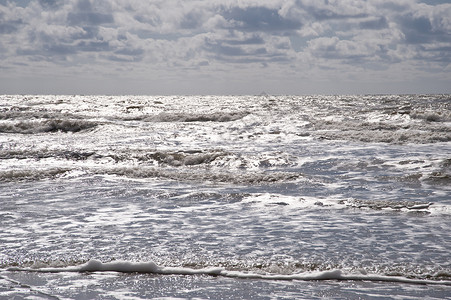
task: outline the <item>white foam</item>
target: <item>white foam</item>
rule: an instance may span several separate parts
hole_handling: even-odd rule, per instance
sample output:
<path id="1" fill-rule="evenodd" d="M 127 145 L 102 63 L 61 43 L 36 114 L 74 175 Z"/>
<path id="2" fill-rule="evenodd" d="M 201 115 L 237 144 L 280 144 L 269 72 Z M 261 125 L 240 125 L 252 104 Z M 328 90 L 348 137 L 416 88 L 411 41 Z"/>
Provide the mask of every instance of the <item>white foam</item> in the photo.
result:
<path id="1" fill-rule="evenodd" d="M 412 201 L 403 201 L 395 200 L 391 201 L 377 200 L 364 200 L 349 198 L 342 198 L 339 196 L 330 196 L 326 198 L 311 197 L 305 196 L 300 197 L 296 196 L 290 196 L 278 194 L 264 193 L 260 194 L 251 194 L 243 198 L 240 204 L 250 204 L 261 209 L 267 210 L 273 208 L 280 210 L 281 208 L 292 211 L 300 209 L 311 209 L 315 210 L 322 209 L 328 210 L 355 209 L 364 209 L 384 212 L 386 210 L 396 211 L 401 213 L 414 212 L 422 212 L 434 215 L 449 215 L 451 212 L 451 205 L 439 203 Z"/>
<path id="2" fill-rule="evenodd" d="M 289 274 L 267 274 L 251 273 L 239 271 L 232 271 L 219 267 L 213 267 L 197 269 L 178 267 L 162 267 L 153 262 L 139 262 L 117 261 L 103 263 L 97 260 L 91 260 L 84 264 L 59 268 L 40 268 L 36 269 L 28 268 L 10 268 L 6 271 L 21 271 L 50 273 L 73 272 L 110 272 L 133 273 L 145 273 L 167 275 L 202 275 L 219 276 L 244 279 L 279 280 L 290 280 L 311 281 L 334 280 L 361 281 L 374 281 L 391 282 L 413 284 L 427 284 L 451 286 L 451 281 L 447 280 L 434 280 L 410 278 L 399 276 L 390 276 L 375 274 L 358 273 L 347 274 L 340 270 L 332 270 L 308 272 Z"/>
<path id="3" fill-rule="evenodd" d="M 344 206 L 340 204 L 340 199 L 336 199 L 332 197 L 321 199 L 314 197 L 310 197 L 304 196 L 300 197 L 283 195 L 279 194 L 264 193 L 262 194 L 256 194 L 247 196 L 243 199 L 242 203 L 254 204 L 258 207 L 265 208 L 273 206 L 285 206 L 289 209 L 307 209 L 311 208 L 314 209 L 333 208 L 337 209 L 344 208 Z"/>

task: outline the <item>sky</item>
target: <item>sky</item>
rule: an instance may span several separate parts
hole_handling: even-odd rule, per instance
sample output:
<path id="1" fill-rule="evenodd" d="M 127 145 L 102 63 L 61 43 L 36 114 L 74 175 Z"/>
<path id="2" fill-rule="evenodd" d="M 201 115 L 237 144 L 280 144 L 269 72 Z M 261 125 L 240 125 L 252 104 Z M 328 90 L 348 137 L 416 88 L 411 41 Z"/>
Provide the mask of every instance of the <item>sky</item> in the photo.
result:
<path id="1" fill-rule="evenodd" d="M 245 94 L 367 94 L 414 93 L 451 93 L 451 1 L 427 0 L 172 0 L 0 0 L 0 94 L 145 94 L 149 95 L 200 94 L 240 95 Z"/>

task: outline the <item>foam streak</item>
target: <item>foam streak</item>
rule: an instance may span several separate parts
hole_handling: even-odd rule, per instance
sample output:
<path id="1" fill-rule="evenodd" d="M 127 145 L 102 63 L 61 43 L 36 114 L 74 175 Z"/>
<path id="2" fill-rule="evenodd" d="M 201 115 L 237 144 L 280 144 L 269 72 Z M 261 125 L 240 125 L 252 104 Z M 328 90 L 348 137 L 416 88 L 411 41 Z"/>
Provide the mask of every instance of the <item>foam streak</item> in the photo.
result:
<path id="1" fill-rule="evenodd" d="M 6 271 L 18 271 L 35 272 L 52 273 L 75 272 L 109 272 L 132 273 L 143 273 L 167 275 L 199 275 L 220 276 L 232 278 L 246 279 L 277 280 L 322 281 L 327 280 L 350 281 L 361 281 L 384 282 L 429 285 L 440 285 L 451 286 L 451 281 L 443 280 L 433 280 L 409 278 L 398 276 L 390 276 L 374 274 L 345 274 L 340 270 L 334 270 L 292 274 L 266 274 L 250 273 L 238 271 L 231 271 L 218 267 L 195 269 L 179 267 L 161 267 L 153 262 L 146 262 L 140 263 L 121 261 L 116 261 L 107 263 L 103 263 L 97 260 L 91 260 L 86 263 L 78 266 L 71 266 L 60 268 L 41 268 L 37 269 L 27 268 L 10 268 Z"/>

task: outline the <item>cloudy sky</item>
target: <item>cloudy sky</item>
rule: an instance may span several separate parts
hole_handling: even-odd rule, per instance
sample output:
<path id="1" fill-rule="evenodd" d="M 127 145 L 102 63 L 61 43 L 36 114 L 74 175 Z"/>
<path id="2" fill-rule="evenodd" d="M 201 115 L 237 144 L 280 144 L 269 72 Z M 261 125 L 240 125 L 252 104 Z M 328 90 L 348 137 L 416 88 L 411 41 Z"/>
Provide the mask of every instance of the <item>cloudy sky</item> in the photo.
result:
<path id="1" fill-rule="evenodd" d="M 341 94 L 364 93 L 451 93 L 451 0 L 123 0 L 0 0 L 0 94 L 22 93 L 67 94 L 258 94 L 264 91 L 271 94 Z"/>

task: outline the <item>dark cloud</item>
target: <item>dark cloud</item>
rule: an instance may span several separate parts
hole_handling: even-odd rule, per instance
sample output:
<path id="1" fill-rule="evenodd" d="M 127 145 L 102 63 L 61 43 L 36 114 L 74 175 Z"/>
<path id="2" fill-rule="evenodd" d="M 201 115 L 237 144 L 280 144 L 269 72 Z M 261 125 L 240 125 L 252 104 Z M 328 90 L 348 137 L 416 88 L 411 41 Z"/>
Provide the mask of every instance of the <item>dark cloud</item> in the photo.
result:
<path id="1" fill-rule="evenodd" d="M 0 34 L 9 34 L 13 33 L 17 31 L 25 24 L 22 19 L 17 17 L 17 16 L 6 15 L 5 13 L 0 10 Z"/>
<path id="2" fill-rule="evenodd" d="M 81 0 L 76 4 L 77 11 L 69 13 L 67 17 L 68 23 L 71 26 L 95 26 L 112 23 L 114 22 L 114 18 L 112 14 L 95 11 L 92 6 L 90 0 Z"/>
<path id="3" fill-rule="evenodd" d="M 45 9 L 56 9 L 58 8 L 63 4 L 63 0 L 38 0 L 39 4 Z"/>
<path id="4" fill-rule="evenodd" d="M 419 2 L 428 4 L 429 5 L 434 5 L 445 4 L 449 4 L 449 0 L 420 0 Z"/>
<path id="5" fill-rule="evenodd" d="M 67 18 L 69 26 L 75 26 L 98 25 L 112 23 L 114 22 L 114 17 L 110 14 L 106 14 L 94 12 L 78 12 L 74 13 L 69 13 Z"/>
<path id="6" fill-rule="evenodd" d="M 322 1 L 318 1 L 317 5 L 307 4 L 302 3 L 302 1 L 298 1 L 297 6 L 301 9 L 305 11 L 308 16 L 318 21 L 335 20 L 348 20 L 358 18 L 363 18 L 368 17 L 368 13 L 358 12 L 360 11 L 350 13 L 343 9 L 339 10 L 336 8 L 341 6 L 339 5 L 334 5 L 328 4 L 328 1 L 326 0 L 326 5 L 322 5 Z M 343 5 L 347 2 L 343 1 Z"/>
<path id="7" fill-rule="evenodd" d="M 68 55 L 77 54 L 77 49 L 71 45 L 66 44 L 62 43 L 48 43 L 43 45 L 39 48 L 18 48 L 15 53 L 20 56 L 28 56 L 35 57 L 36 61 L 42 60 L 46 60 L 51 61 L 56 57 L 64 58 Z"/>
<path id="8" fill-rule="evenodd" d="M 219 56 L 240 56 L 249 55 L 243 48 L 239 47 L 235 47 L 224 45 L 221 44 L 223 43 L 210 43 L 206 45 L 206 49 L 210 52 L 212 52 L 218 55 Z"/>
<path id="9" fill-rule="evenodd" d="M 287 44 L 281 43 L 274 45 L 272 49 L 269 49 L 270 46 L 265 43 L 246 44 L 234 43 L 229 40 L 221 40 L 219 41 L 207 41 L 203 49 L 210 53 L 209 57 L 215 60 L 230 63 L 244 64 L 253 63 L 287 62 L 291 60 L 286 53 Z"/>
<path id="10" fill-rule="evenodd" d="M 65 56 L 77 53 L 76 48 L 70 45 L 60 44 L 48 44 L 50 45 L 46 45 L 43 47 L 43 51 L 40 52 L 41 55 L 54 55 Z"/>
<path id="11" fill-rule="evenodd" d="M 432 26 L 428 18 L 424 17 L 417 17 L 407 16 L 403 18 L 401 23 L 403 31 L 405 35 L 407 43 L 417 44 L 422 43 L 427 43 L 434 39 L 432 30 Z"/>
<path id="12" fill-rule="evenodd" d="M 360 68 L 377 69 L 381 70 L 388 68 L 389 65 L 397 62 L 397 58 L 391 55 L 389 47 L 379 44 L 370 44 L 366 41 L 366 45 L 358 41 L 348 40 L 341 40 L 336 37 L 331 38 L 319 38 L 309 42 L 309 50 L 312 56 L 320 58 L 330 62 L 330 61 L 339 62 L 339 63 Z"/>
<path id="13" fill-rule="evenodd" d="M 379 18 L 367 21 L 363 21 L 359 23 L 359 25 L 360 29 L 364 29 L 377 30 L 383 29 L 388 27 L 388 23 L 386 18 L 384 17 L 379 17 Z"/>
<path id="14" fill-rule="evenodd" d="M 441 47 L 434 47 L 426 49 L 423 48 L 420 55 L 416 57 L 417 60 L 428 61 L 433 61 L 439 63 L 443 65 L 449 65 L 451 62 L 451 46 L 445 46 Z"/>
<path id="15" fill-rule="evenodd" d="M 218 57 L 216 58 L 220 60 L 227 63 L 242 64 L 260 64 L 264 66 L 268 66 L 268 64 L 275 63 L 286 63 L 290 62 L 290 59 L 283 55 L 271 54 L 273 55 L 267 55 L 263 57 L 253 56 L 238 57 L 234 58 L 228 57 Z"/>
<path id="16" fill-rule="evenodd" d="M 142 23 L 150 25 L 153 27 L 157 27 L 161 25 L 162 23 L 161 17 L 155 14 L 150 15 L 144 14 L 146 15 L 139 13 L 141 12 L 135 12 L 138 14 L 134 15 L 133 14 L 133 19 L 134 19 L 139 22 Z"/>
<path id="17" fill-rule="evenodd" d="M 19 30 L 20 27 L 24 24 L 22 20 L 20 20 L 6 21 L 1 19 L 1 14 L 0 16 L 0 34 L 10 34 L 15 32 Z"/>
<path id="18" fill-rule="evenodd" d="M 111 49 L 109 43 L 105 41 L 81 41 L 77 43 L 77 44 L 74 48 L 80 51 L 89 52 L 99 52 L 110 51 Z"/>
<path id="19" fill-rule="evenodd" d="M 130 56 L 134 56 L 139 57 L 143 55 L 144 54 L 144 50 L 143 49 L 135 48 L 137 49 L 123 48 L 115 51 L 113 52 L 116 54 Z"/>
<path id="20" fill-rule="evenodd" d="M 11 2 L 16 5 L 20 7 L 25 7 L 29 4 L 31 0 L 12 0 L 14 1 L 8 0 L 0 0 L 0 5 L 4 5 L 5 6 L 9 3 L 7 2 Z"/>
<path id="21" fill-rule="evenodd" d="M 394 1 L 384 1 L 375 5 L 378 8 L 392 12 L 396 12 L 396 13 L 408 11 L 410 10 L 410 3 Z"/>
<path id="22" fill-rule="evenodd" d="M 183 18 L 180 23 L 180 27 L 183 29 L 194 29 L 199 28 L 202 24 L 204 15 L 203 11 L 195 9 L 184 15 Z"/>
<path id="23" fill-rule="evenodd" d="M 435 42 L 451 42 L 451 32 L 444 30 L 440 28 L 434 28 L 432 23 L 430 19 L 424 16 L 417 17 L 409 15 L 402 17 L 400 24 L 403 32 L 405 36 L 406 43 L 411 44 L 425 44 Z"/>
<path id="24" fill-rule="evenodd" d="M 111 13 L 99 11 L 99 7 L 94 7 L 90 0 L 78 0 L 67 14 L 66 22 L 58 24 L 47 24 L 47 28 L 43 26 L 38 30 L 30 28 L 27 33 L 30 41 L 30 45 L 20 45 L 15 52 L 19 56 L 27 56 L 32 60 L 45 60 L 58 62 L 64 61 L 69 57 L 76 57 L 83 53 L 111 53 L 118 50 L 119 45 L 111 46 L 109 41 L 104 39 L 100 32 L 103 25 L 113 25 L 114 19 Z M 44 9 L 62 9 L 62 2 L 59 0 L 40 0 L 39 3 Z M 68 5 L 65 9 L 71 8 Z"/>
<path id="25" fill-rule="evenodd" d="M 122 63 L 123 62 L 141 62 L 143 57 L 138 55 L 139 56 L 135 56 L 121 55 L 112 54 L 110 55 L 104 56 L 105 59 L 109 60 L 109 61 Z"/>
<path id="26" fill-rule="evenodd" d="M 242 39 L 225 40 L 224 42 L 230 45 L 260 45 L 265 43 L 264 39 L 261 37 L 257 35 L 254 35 L 248 38 Z"/>
<path id="27" fill-rule="evenodd" d="M 278 32 L 288 32 L 302 28 L 302 23 L 298 21 L 293 20 L 282 17 L 277 10 L 268 8 L 262 6 L 252 7 L 253 6 L 245 8 L 235 7 L 222 11 L 222 16 L 232 24 L 232 28 L 237 30 L 248 31 Z"/>

